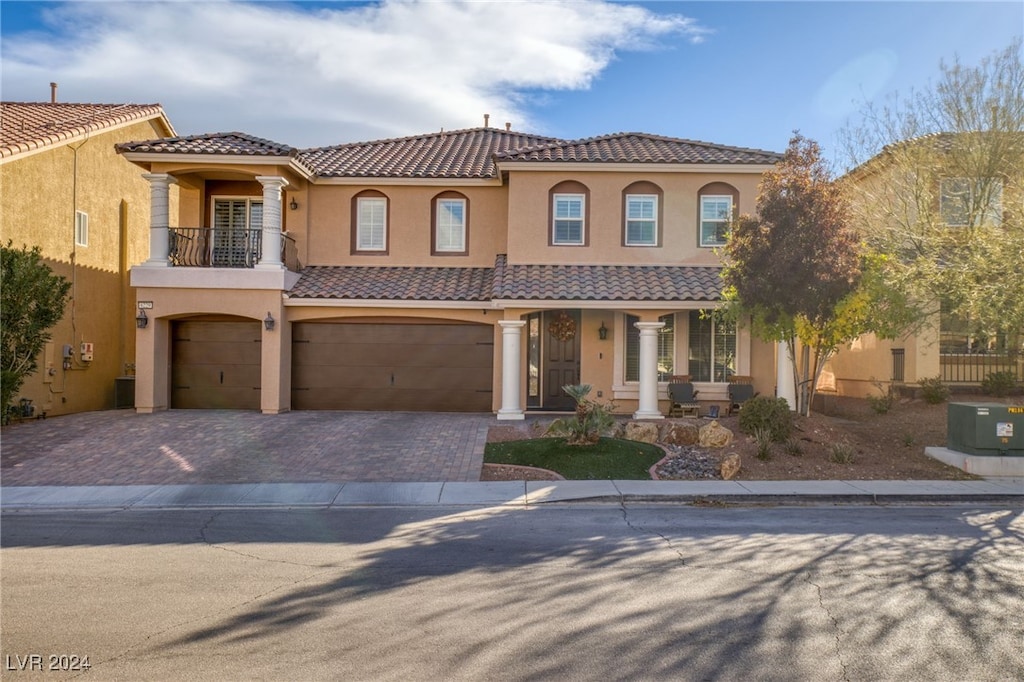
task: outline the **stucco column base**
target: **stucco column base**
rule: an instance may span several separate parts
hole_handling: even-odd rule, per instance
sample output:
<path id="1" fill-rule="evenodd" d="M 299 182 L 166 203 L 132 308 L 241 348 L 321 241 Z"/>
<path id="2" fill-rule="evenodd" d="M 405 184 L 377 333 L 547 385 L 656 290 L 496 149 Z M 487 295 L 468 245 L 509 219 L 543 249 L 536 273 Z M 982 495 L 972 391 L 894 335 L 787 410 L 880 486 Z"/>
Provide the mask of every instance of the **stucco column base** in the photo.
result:
<path id="1" fill-rule="evenodd" d="M 495 417 L 499 420 L 525 420 L 525 412 L 521 410 L 510 410 L 500 409 Z"/>

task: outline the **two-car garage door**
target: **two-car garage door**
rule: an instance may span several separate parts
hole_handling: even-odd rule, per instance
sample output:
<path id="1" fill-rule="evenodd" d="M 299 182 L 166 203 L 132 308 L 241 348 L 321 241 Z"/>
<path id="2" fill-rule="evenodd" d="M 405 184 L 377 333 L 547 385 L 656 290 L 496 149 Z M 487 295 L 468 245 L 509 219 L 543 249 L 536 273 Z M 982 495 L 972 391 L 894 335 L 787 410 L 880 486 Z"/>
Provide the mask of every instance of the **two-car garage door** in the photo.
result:
<path id="1" fill-rule="evenodd" d="M 321 323 L 308 322 L 293 324 L 292 409 L 399 411 L 453 411 L 488 412 L 492 410 L 493 363 L 493 327 L 488 325 L 409 322 Z"/>

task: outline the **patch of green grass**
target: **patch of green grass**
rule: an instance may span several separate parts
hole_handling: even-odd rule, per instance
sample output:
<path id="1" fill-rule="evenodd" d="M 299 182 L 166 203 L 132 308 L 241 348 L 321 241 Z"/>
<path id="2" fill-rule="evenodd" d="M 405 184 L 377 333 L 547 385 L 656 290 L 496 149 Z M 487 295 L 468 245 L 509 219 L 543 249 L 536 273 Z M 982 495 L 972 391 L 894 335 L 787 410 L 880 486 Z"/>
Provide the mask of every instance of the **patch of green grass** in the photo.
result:
<path id="1" fill-rule="evenodd" d="M 484 463 L 507 464 L 545 468 L 556 472 L 570 480 L 650 480 L 649 468 L 665 456 L 661 449 L 649 444 L 619 439 L 602 438 L 594 445 L 570 446 L 561 438 L 542 438 L 536 439 L 491 443 L 485 446 Z"/>

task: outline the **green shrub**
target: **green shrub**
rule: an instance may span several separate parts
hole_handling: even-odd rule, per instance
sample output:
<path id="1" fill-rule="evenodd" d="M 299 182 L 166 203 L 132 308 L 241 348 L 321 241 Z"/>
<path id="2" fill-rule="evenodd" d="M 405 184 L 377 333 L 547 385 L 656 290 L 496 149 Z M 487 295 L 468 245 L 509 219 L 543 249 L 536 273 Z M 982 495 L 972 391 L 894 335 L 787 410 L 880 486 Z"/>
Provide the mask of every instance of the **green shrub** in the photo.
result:
<path id="1" fill-rule="evenodd" d="M 830 448 L 830 460 L 839 464 L 851 464 L 854 460 L 854 448 L 847 442 L 841 441 L 832 444 Z"/>
<path id="2" fill-rule="evenodd" d="M 616 425 L 612 407 L 587 399 L 591 389 L 591 385 L 581 384 L 561 387 L 577 403 L 574 416 L 555 420 L 548 428 L 547 433 L 553 436 L 564 437 L 568 445 L 591 445 L 598 442 L 599 438 L 610 432 Z"/>
<path id="3" fill-rule="evenodd" d="M 918 382 L 922 389 L 922 394 L 926 402 L 930 404 L 938 404 L 946 401 L 950 393 L 949 388 L 942 381 L 941 377 L 936 377 L 923 379 Z"/>
<path id="4" fill-rule="evenodd" d="M 990 373 L 986 376 L 981 385 L 986 394 L 1001 397 L 1007 396 L 1014 388 L 1016 384 L 1016 379 L 1014 374 L 1009 371 L 999 371 Z"/>
<path id="5" fill-rule="evenodd" d="M 754 430 L 753 437 L 757 446 L 757 458 L 766 461 L 771 459 L 771 454 L 773 439 L 770 429 L 763 427 L 759 427 Z"/>
<path id="6" fill-rule="evenodd" d="M 762 396 L 757 396 L 745 402 L 740 412 L 739 427 L 741 431 L 754 436 L 758 429 L 767 429 L 773 442 L 785 442 L 790 436 L 793 424 L 793 416 L 785 399 Z"/>
<path id="7" fill-rule="evenodd" d="M 891 386 L 887 389 L 883 389 L 882 383 L 874 380 L 873 385 L 880 391 L 880 395 L 868 395 L 867 400 L 874 412 L 878 414 L 884 414 L 890 411 L 895 399 L 895 396 Z"/>

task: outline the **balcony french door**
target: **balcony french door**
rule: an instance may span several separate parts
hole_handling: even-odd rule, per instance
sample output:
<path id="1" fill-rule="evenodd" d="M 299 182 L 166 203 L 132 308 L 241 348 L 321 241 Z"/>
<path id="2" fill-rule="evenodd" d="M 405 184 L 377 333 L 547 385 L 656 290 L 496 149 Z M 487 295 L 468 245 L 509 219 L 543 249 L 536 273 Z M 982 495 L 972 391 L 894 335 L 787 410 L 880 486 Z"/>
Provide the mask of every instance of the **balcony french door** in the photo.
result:
<path id="1" fill-rule="evenodd" d="M 263 204 L 262 199 L 238 198 L 236 199 L 215 199 L 213 211 L 213 236 L 211 248 L 211 262 L 214 267 L 253 267 L 258 260 L 260 251 Z"/>

